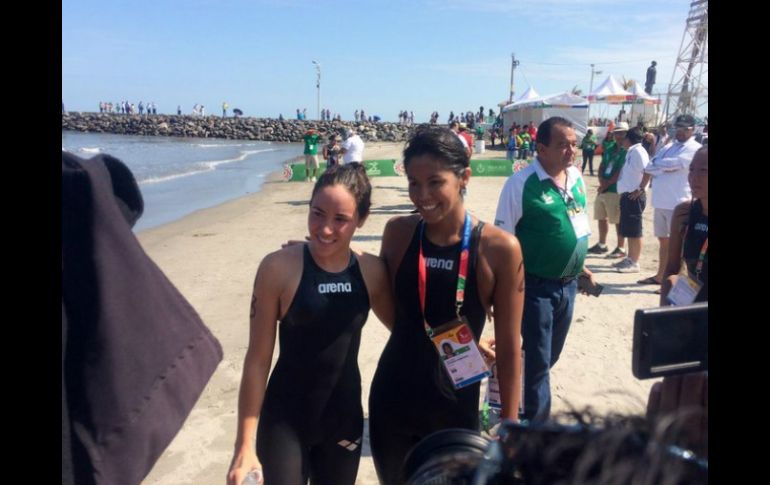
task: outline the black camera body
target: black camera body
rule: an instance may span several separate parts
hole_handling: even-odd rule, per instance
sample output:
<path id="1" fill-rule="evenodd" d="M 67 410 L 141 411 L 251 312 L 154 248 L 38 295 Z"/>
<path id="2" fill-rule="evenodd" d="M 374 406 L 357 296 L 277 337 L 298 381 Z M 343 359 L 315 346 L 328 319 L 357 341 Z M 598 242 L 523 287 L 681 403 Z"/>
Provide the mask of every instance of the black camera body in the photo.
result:
<path id="1" fill-rule="evenodd" d="M 684 306 L 672 306 L 637 310 L 635 315 L 632 360 L 632 369 L 634 376 L 640 379 L 646 379 L 708 370 L 708 301 Z"/>

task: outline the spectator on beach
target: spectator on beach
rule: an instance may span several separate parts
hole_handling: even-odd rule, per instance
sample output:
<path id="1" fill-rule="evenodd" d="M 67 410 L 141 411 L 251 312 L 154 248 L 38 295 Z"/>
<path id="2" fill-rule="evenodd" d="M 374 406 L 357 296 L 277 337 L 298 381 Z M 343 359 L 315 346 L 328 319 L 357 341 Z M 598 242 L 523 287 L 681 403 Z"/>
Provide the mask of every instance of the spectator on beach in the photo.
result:
<path id="1" fill-rule="evenodd" d="M 458 340 L 469 347 L 464 365 L 481 358 L 472 351 L 493 306 L 498 370 L 503 418 L 516 420 L 521 388 L 520 324 L 523 293 L 523 274 L 520 246 L 513 236 L 472 216 L 464 206 L 463 195 L 471 178 L 470 159 L 456 135 L 446 128 L 429 126 L 417 129 L 407 144 L 403 156 L 409 187 L 409 195 L 420 214 L 392 218 L 386 225 L 380 251 L 391 276 L 397 316 L 393 330 L 380 359 L 372 383 L 369 402 L 371 449 L 380 484 L 405 483 L 401 473 L 405 455 L 421 439 L 438 430 L 449 428 L 479 429 L 479 381 L 458 389 L 440 358 L 440 344 L 447 334 L 441 333 L 430 338 L 426 333 L 443 324 L 466 322 L 458 331 Z M 457 290 L 460 281 L 465 284 L 463 293 Z"/>
<path id="2" fill-rule="evenodd" d="M 299 108 L 297 108 L 296 111 L 296 119 L 298 120 L 302 120 L 302 117 L 301 112 Z"/>
<path id="3" fill-rule="evenodd" d="M 469 158 L 472 157 L 474 151 L 473 144 L 473 136 L 468 132 L 468 128 L 466 123 L 460 123 L 458 127 L 459 131 L 459 136 L 463 137 L 467 144 L 469 152 Z"/>
<path id="4" fill-rule="evenodd" d="M 506 148 L 507 152 L 506 153 L 506 159 L 512 162 L 516 159 L 517 141 L 518 137 L 517 134 L 517 130 L 513 125 L 510 129 L 508 142 Z"/>
<path id="5" fill-rule="evenodd" d="M 529 145 L 530 157 L 534 157 L 536 153 L 536 148 L 537 136 L 538 128 L 534 126 L 534 122 L 530 121 L 529 126 L 527 131 L 530 138 Z"/>
<path id="6" fill-rule="evenodd" d="M 659 151 L 649 164 L 645 168 L 645 182 L 652 178 L 652 193 L 651 200 L 654 211 L 654 233 L 659 242 L 659 259 L 657 274 L 638 281 L 639 284 L 661 285 L 668 258 L 668 249 L 670 233 L 675 208 L 680 204 L 691 199 L 691 189 L 688 181 L 689 167 L 696 152 L 702 146 L 693 139 L 693 133 L 695 121 L 693 115 L 679 115 L 675 121 L 676 132 L 674 140 Z"/>
<path id="7" fill-rule="evenodd" d="M 359 110 L 355 110 L 354 115 L 355 121 L 358 122 L 360 117 Z"/>
<path id="8" fill-rule="evenodd" d="M 598 221 L 599 237 L 599 242 L 587 250 L 589 254 L 601 254 L 608 253 L 607 239 L 609 230 L 609 224 L 615 225 L 617 240 L 616 248 L 605 257 L 610 258 L 625 258 L 627 254 L 624 250 L 625 240 L 620 230 L 620 196 L 617 190 L 617 181 L 625 161 L 626 151 L 621 145 L 628 130 L 628 123 L 622 123 L 616 127 L 612 133 L 608 133 L 602 143 L 602 160 L 598 169 L 599 185 L 594 205 L 594 219 Z"/>
<path id="9" fill-rule="evenodd" d="M 655 143 L 656 137 L 654 133 L 650 132 L 645 132 L 643 136 L 642 146 L 648 154 L 648 155 L 652 161 L 656 151 L 656 147 Z"/>
<path id="10" fill-rule="evenodd" d="M 177 115 L 180 116 L 182 115 L 181 105 L 178 105 L 177 110 Z"/>
<path id="11" fill-rule="evenodd" d="M 530 165 L 509 177 L 501 191 L 494 224 L 515 235 L 521 244 L 526 272 L 522 331 L 524 358 L 524 418 L 532 422 L 543 422 L 549 418 L 551 406 L 550 370 L 557 362 L 564 346 L 572 318 L 577 290 L 577 276 L 584 272 L 595 285 L 593 273 L 584 265 L 590 228 L 586 208 L 586 188 L 579 170 L 573 166 L 577 141 L 572 124 L 564 118 L 552 117 L 540 124 L 537 155 Z"/>
<path id="12" fill-rule="evenodd" d="M 363 412 L 361 404 L 361 380 L 357 360 L 362 328 L 371 308 L 383 324 L 391 328 L 394 320 L 389 281 L 384 263 L 376 256 L 352 250 L 350 244 L 357 228 L 363 225 L 370 211 L 371 185 L 361 164 L 334 166 L 320 176 L 312 191 L 308 217 L 308 243 L 291 245 L 264 257 L 257 270 L 251 303 L 249 344 L 244 361 L 238 407 L 238 427 L 233 457 L 227 477 L 227 485 L 240 485 L 250 470 L 262 468 L 265 484 L 296 484 L 317 483 L 351 485 L 355 483 L 363 442 Z M 280 355 L 268 383 L 277 330 L 280 334 Z"/>
<path id="13" fill-rule="evenodd" d="M 624 141 L 624 145 L 627 151 L 626 157 L 617 182 L 617 187 L 620 198 L 621 219 L 620 224 L 621 235 L 628 239 L 628 254 L 626 258 L 612 265 L 617 271 L 623 273 L 640 273 L 639 261 L 642 249 L 642 214 L 646 206 L 646 193 L 649 177 L 644 174 L 645 167 L 649 164 L 649 156 L 642 146 L 643 134 L 641 128 L 635 127 L 627 132 Z"/>
<path id="14" fill-rule="evenodd" d="M 333 133 L 329 138 L 329 143 L 324 146 L 323 151 L 323 156 L 327 163 L 327 170 L 332 167 L 339 164 L 339 160 L 341 153 L 341 148 L 338 141 L 341 141 L 341 137 Z"/>
<path id="15" fill-rule="evenodd" d="M 459 128 L 460 122 L 454 121 L 449 124 L 449 128 L 458 138 L 461 142 L 463 146 L 466 151 L 468 157 L 470 158 L 471 154 L 471 150 L 465 137 L 460 135 Z"/>
<path id="16" fill-rule="evenodd" d="M 229 106 L 227 102 L 225 100 L 222 105 L 222 117 L 225 118 L 226 118 L 227 114 L 227 110 Z"/>
<path id="17" fill-rule="evenodd" d="M 491 145 L 494 149 L 495 143 L 495 141 L 497 137 L 497 128 L 498 127 L 494 126 L 490 129 L 490 135 Z"/>
<path id="18" fill-rule="evenodd" d="M 315 131 L 317 130 L 310 128 L 303 137 L 304 145 L 304 151 L 303 151 L 305 159 L 306 175 L 306 180 L 310 182 L 316 182 L 316 179 L 319 166 L 318 153 L 318 142 L 320 135 Z"/>
<path id="19" fill-rule="evenodd" d="M 365 145 L 363 141 L 356 131 L 351 128 L 346 128 L 346 139 L 341 145 L 341 151 L 343 155 L 343 163 L 346 164 L 354 162 L 363 163 L 363 156 Z"/>
<path id="20" fill-rule="evenodd" d="M 689 165 L 689 173 L 688 177 L 693 199 L 682 203 L 676 206 L 672 220 L 668 256 L 663 275 L 661 290 L 661 305 L 671 304 L 667 298 L 672 288 L 679 284 L 683 290 L 676 293 L 680 295 L 691 295 L 694 300 L 680 299 L 676 304 L 681 305 L 708 300 L 708 146 L 706 145 L 698 149 Z"/>
<path id="21" fill-rule="evenodd" d="M 454 121 L 455 117 L 453 110 L 452 112 L 451 110 L 449 116 L 448 120 L 448 124 L 450 124 Z"/>
<path id="22" fill-rule="evenodd" d="M 589 172 L 592 177 L 594 175 L 593 164 L 593 159 L 597 144 L 597 139 L 592 130 L 588 129 L 586 134 L 581 143 L 582 155 L 583 161 L 581 171 L 581 175 L 583 174 L 587 164 L 589 167 Z"/>
<path id="23" fill-rule="evenodd" d="M 517 143 L 519 154 L 519 160 L 527 160 L 530 148 L 531 142 L 531 138 L 525 126 L 518 132 L 518 138 Z"/>

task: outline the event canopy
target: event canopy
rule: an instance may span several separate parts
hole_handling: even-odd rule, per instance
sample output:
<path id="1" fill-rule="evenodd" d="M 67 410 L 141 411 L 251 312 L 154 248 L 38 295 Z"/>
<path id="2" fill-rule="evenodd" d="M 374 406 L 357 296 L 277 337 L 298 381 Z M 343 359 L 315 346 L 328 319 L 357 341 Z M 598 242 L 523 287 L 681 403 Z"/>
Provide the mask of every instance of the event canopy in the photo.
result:
<path id="1" fill-rule="evenodd" d="M 543 121 L 553 116 L 558 116 L 568 119 L 572 124 L 579 138 L 583 137 L 587 127 L 589 103 L 585 98 L 566 92 L 551 95 L 539 96 L 533 88 L 529 88 L 517 101 L 508 105 L 503 108 L 503 123 L 506 133 L 514 123 L 521 125 L 528 125 L 531 121 L 537 126 Z"/>
<path id="2" fill-rule="evenodd" d="M 597 88 L 588 95 L 588 100 L 591 102 L 604 102 L 610 104 L 615 104 L 628 103 L 634 99 L 634 95 L 630 92 L 624 89 L 621 83 L 610 74 L 605 81 L 600 84 Z"/>
<path id="3" fill-rule="evenodd" d="M 632 102 L 637 104 L 652 105 L 656 105 L 661 103 L 661 100 L 650 95 L 646 93 L 637 81 L 631 79 L 631 85 L 629 91 L 634 97 Z"/>

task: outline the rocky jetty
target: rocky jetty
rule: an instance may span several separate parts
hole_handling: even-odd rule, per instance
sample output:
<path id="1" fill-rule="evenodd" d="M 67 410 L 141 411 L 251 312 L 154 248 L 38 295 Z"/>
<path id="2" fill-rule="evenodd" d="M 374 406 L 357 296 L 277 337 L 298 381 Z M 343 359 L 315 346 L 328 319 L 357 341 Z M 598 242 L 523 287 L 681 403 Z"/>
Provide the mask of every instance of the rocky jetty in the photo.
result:
<path id="1" fill-rule="evenodd" d="M 338 133 L 343 134 L 346 128 L 354 128 L 364 141 L 396 142 L 407 140 L 414 128 L 389 122 L 318 121 L 314 120 L 281 120 L 268 118 L 234 117 L 223 118 L 218 116 L 136 115 L 77 112 L 62 113 L 62 129 L 72 131 L 150 136 L 165 136 L 294 142 L 300 142 L 308 129 L 313 128 L 324 134 Z"/>

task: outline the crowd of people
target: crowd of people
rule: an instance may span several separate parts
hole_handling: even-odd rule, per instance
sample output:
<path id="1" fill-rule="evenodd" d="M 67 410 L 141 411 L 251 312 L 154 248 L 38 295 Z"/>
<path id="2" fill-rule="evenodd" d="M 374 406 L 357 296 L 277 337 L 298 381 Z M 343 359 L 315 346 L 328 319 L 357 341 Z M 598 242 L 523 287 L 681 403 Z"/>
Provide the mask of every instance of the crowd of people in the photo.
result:
<path id="1" fill-rule="evenodd" d="M 254 290 L 250 345 L 246 355 L 239 405 L 239 427 L 228 484 L 235 485 L 252 469 L 261 469 L 267 483 L 355 483 L 362 438 L 361 384 L 355 361 L 369 301 L 391 334 L 375 372 L 369 402 L 370 447 L 378 477 L 382 484 L 404 483 L 402 464 L 409 450 L 431 433 L 448 428 L 478 429 L 479 378 L 489 375 L 490 363 L 496 363 L 503 418 L 538 425 L 549 422 L 551 405 L 550 374 L 562 351 L 572 322 L 579 277 L 597 283 L 585 260 L 598 246 L 589 247 L 588 192 L 579 167 L 574 164 L 578 148 L 575 130 L 567 119 L 552 116 L 530 134 L 530 126 L 516 128 L 536 146 L 533 162 L 506 180 L 492 226 L 468 214 L 462 200 L 470 181 L 470 145 L 462 134 L 468 127 L 454 119 L 449 128 L 426 125 L 415 131 L 404 149 L 404 165 L 416 214 L 394 218 L 385 226 L 379 259 L 353 251 L 349 243 L 368 215 L 371 187 L 359 162 L 335 164 L 317 179 L 310 202 L 308 242 L 291 245 L 266 257 L 258 270 Z M 600 191 L 604 213 L 620 214 L 620 235 L 629 241 L 628 256 L 615 265 L 623 272 L 638 262 L 647 177 L 686 172 L 696 201 L 679 203 L 670 224 L 678 252 L 666 260 L 664 292 L 678 293 L 694 279 L 700 286 L 692 300 L 707 300 L 707 148 L 697 148 L 694 162 L 687 146 L 693 117 L 677 117 L 675 139 L 656 149 L 651 164 L 642 129 L 619 124 L 606 142 L 599 173 L 603 175 Z M 272 375 L 268 378 L 276 332 L 281 331 L 281 354 Z M 488 315 L 494 323 L 494 338 L 478 340 Z M 460 368 L 455 342 L 463 342 L 467 360 Z M 338 153 L 336 135 L 324 153 Z M 323 340 L 335 350 L 314 346 L 322 339 L 319 329 L 324 327 Z M 706 454 L 708 445 L 696 440 L 699 452 Z M 662 299 L 662 303 L 687 304 L 685 300 Z M 336 369 L 333 376 L 321 375 L 321 369 Z M 653 186 L 666 191 L 665 179 Z M 616 197 L 605 195 L 614 184 Z M 678 275 L 682 261 L 687 272 Z"/>
<path id="2" fill-rule="evenodd" d="M 143 101 L 139 101 L 138 105 L 127 101 L 115 102 L 117 103 L 99 101 L 99 112 L 102 113 L 130 114 L 149 115 L 157 114 L 157 107 L 155 102 L 149 102 L 145 105 Z"/>
<path id="3" fill-rule="evenodd" d="M 453 119 L 448 128 L 427 124 L 414 130 L 403 152 L 409 197 L 417 213 L 392 218 L 384 229 L 379 257 L 351 249 L 351 240 L 370 214 L 372 191 L 363 163 L 364 144 L 356 129 L 346 128 L 343 136 L 309 129 L 304 137 L 307 180 L 314 183 L 307 216 L 308 241 L 293 243 L 262 258 L 253 284 L 248 348 L 244 359 L 238 406 L 238 427 L 227 485 L 240 485 L 248 474 L 259 469 L 266 483 L 355 483 L 362 448 L 363 422 L 360 375 L 357 360 L 362 328 L 371 308 L 390 333 L 374 375 L 369 401 L 370 448 L 378 478 L 383 485 L 404 483 L 403 462 L 410 449 L 432 433 L 449 428 L 479 429 L 479 383 L 496 365 L 502 419 L 538 426 L 551 422 L 550 373 L 562 353 L 572 320 L 580 277 L 597 284 L 586 257 L 604 254 L 619 260 L 613 266 L 622 273 L 639 272 L 646 193 L 651 181 L 655 236 L 659 239 L 661 259 L 659 273 L 638 283 L 660 285 L 661 305 L 683 305 L 708 300 L 708 149 L 693 140 L 695 120 L 690 114 L 676 117 L 672 139 L 665 130 L 652 133 L 620 121 L 603 141 L 594 214 L 599 223 L 599 242 L 589 248 L 588 189 L 575 159 L 579 148 L 573 123 L 561 117 L 510 128 L 508 151 L 532 161 L 507 179 L 500 194 L 493 224 L 486 224 L 466 210 L 464 198 L 471 180 L 472 137 L 465 122 Z M 670 399 L 659 396 L 686 382 L 683 378 L 668 378 L 650 394 L 650 415 L 673 410 Z M 686 437 L 693 449 L 707 457 L 707 436 L 699 425 L 696 438 Z M 610 253 L 606 240 L 610 222 L 617 226 L 617 249 Z M 596 151 L 599 141 L 593 137 L 579 145 L 585 155 Z M 495 337 L 479 340 L 487 320 L 493 323 Z M 318 147 L 328 138 L 321 150 L 328 168 L 319 174 Z M 280 356 L 270 373 L 275 343 L 279 334 Z M 702 383 L 708 374 L 693 376 Z"/>

